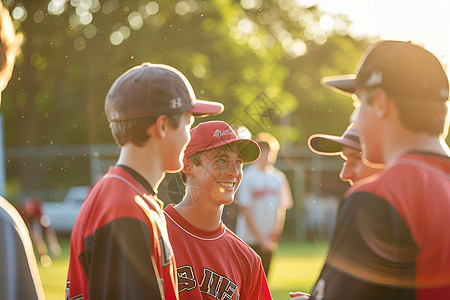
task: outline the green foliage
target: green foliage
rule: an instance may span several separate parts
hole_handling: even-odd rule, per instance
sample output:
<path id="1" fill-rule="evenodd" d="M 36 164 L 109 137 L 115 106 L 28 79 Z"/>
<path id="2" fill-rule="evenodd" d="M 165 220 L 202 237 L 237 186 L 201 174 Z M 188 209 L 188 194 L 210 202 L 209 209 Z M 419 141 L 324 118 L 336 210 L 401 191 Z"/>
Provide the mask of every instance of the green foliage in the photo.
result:
<path id="1" fill-rule="evenodd" d="M 100 2 L 96 0 L 46 1 L 11 1 L 6 3 L 12 12 L 18 29 L 24 33 L 25 41 L 11 81 L 4 94 L 2 108 L 6 116 L 6 142 L 7 146 L 94 143 L 113 143 L 103 111 L 104 98 L 113 81 L 128 68 L 146 61 L 168 64 L 180 69 L 190 80 L 199 98 L 221 101 L 227 106 L 223 115 L 216 117 L 237 125 L 246 125 L 254 133 L 264 130 L 284 136 L 282 144 L 303 144 L 309 135 L 318 131 L 334 133 L 345 129 L 351 109 L 351 101 L 341 101 L 341 97 L 319 85 L 321 76 L 351 72 L 366 42 L 353 40 L 345 31 L 348 22 L 344 16 L 331 16 L 319 11 L 317 7 L 301 7 L 291 0 L 253 1 L 211 0 L 153 1 L 143 0 L 127 1 L 109 0 Z"/>

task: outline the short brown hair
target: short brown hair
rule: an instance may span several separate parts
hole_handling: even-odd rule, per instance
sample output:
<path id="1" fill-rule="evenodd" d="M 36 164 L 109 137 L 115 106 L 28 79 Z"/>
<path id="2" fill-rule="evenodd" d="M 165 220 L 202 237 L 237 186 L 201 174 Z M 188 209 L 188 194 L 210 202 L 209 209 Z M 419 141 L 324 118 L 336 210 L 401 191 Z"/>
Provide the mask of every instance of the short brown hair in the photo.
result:
<path id="1" fill-rule="evenodd" d="M 153 118 L 147 118 L 137 119 L 122 121 L 112 121 L 109 125 L 113 136 L 117 144 L 122 147 L 127 143 L 130 142 L 137 146 L 142 147 L 148 141 L 150 137 L 147 133 L 147 129 L 155 123 L 158 117 Z M 166 115 L 169 121 L 169 124 L 175 129 L 179 128 L 180 122 L 181 114 L 175 114 L 171 115 Z"/>

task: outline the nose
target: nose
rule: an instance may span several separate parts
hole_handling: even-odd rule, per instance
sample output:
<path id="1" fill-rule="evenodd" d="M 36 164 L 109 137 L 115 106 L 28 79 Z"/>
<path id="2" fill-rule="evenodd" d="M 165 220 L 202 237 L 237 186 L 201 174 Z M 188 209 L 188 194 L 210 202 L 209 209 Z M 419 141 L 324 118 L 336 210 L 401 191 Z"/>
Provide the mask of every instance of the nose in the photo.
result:
<path id="1" fill-rule="evenodd" d="M 346 162 L 345 161 L 342 167 L 339 176 L 342 181 L 344 181 L 349 182 L 352 186 L 355 178 L 355 175 L 354 168 L 351 166 Z"/>
<path id="2" fill-rule="evenodd" d="M 229 163 L 228 166 L 227 170 L 227 174 L 231 177 L 235 178 L 236 177 L 242 172 L 242 168 L 241 164 L 231 163 Z"/>

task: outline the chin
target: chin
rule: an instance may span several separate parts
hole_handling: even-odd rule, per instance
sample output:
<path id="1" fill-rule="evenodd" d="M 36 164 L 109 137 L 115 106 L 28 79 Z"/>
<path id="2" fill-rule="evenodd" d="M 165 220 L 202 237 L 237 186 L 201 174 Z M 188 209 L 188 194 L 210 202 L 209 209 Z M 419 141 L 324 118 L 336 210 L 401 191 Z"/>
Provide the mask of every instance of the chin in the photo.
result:
<path id="1" fill-rule="evenodd" d="M 166 172 L 169 173 L 175 173 L 179 172 L 183 169 L 184 165 L 182 162 L 177 165 L 171 166 L 166 169 Z"/>

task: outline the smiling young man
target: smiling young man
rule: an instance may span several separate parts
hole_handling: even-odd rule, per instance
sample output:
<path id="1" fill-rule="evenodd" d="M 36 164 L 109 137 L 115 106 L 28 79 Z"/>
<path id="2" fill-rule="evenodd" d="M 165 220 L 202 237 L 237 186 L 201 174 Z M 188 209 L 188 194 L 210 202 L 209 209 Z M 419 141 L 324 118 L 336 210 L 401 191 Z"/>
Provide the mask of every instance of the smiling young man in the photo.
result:
<path id="1" fill-rule="evenodd" d="M 314 152 L 321 155 L 339 155 L 343 158 L 344 162 L 339 175 L 341 180 L 348 182 L 352 185 L 363 179 L 368 178 L 382 170 L 379 168 L 375 168 L 368 165 L 363 161 L 361 150 L 362 152 L 360 137 L 360 135 L 353 122 L 347 128 L 341 136 L 336 136 L 324 134 L 313 134 L 308 140 L 308 147 Z"/>
<path id="2" fill-rule="evenodd" d="M 176 266 L 167 232 L 165 219 L 162 207 L 163 203 L 156 197 L 156 191 L 165 172 L 178 172 L 183 166 L 183 152 L 190 138 L 190 132 L 193 116 L 220 113 L 224 106 L 218 103 L 197 100 L 189 82 L 178 70 L 166 65 L 145 63 L 129 70 L 120 76 L 112 85 L 105 99 L 105 110 L 113 136 L 121 148 L 118 162 L 92 188 L 77 217 L 71 236 L 71 249 L 66 294 L 66 299 L 178 299 Z"/>
<path id="3" fill-rule="evenodd" d="M 450 299 L 450 232 L 447 227 L 450 211 L 450 151 L 444 140 L 448 129 L 447 123 L 449 87 L 448 78 L 439 60 L 424 48 L 409 42 L 383 41 L 370 48 L 360 66 L 356 76 L 324 79 L 325 83 L 341 91 L 353 94 L 356 109 L 353 118 L 364 142 L 364 154 L 367 160 L 374 163 L 384 163 L 387 167 L 370 182 L 350 188 L 340 209 L 334 234 L 326 261 L 319 278 L 312 292 L 311 299 Z"/>
<path id="4" fill-rule="evenodd" d="M 168 230 L 177 263 L 178 281 L 178 287 L 180 299 L 220 299 L 261 300 L 272 299 L 269 290 L 260 257 L 246 244 L 235 235 L 221 221 L 223 206 L 233 202 L 234 196 L 243 176 L 242 165 L 257 159 L 260 151 L 258 145 L 251 140 L 239 138 L 230 126 L 224 122 L 218 121 L 212 121 L 200 124 L 191 130 L 191 140 L 186 149 L 183 176 L 186 181 L 186 191 L 185 196 L 179 204 L 167 206 L 165 210 Z"/>

